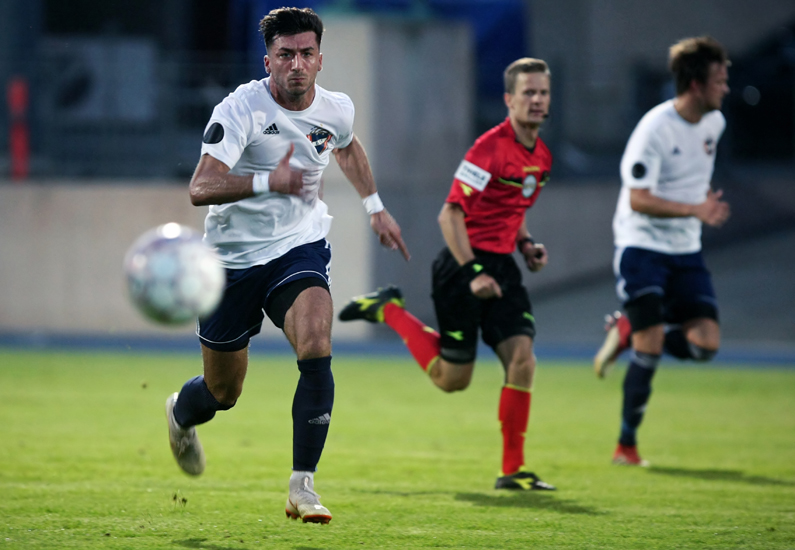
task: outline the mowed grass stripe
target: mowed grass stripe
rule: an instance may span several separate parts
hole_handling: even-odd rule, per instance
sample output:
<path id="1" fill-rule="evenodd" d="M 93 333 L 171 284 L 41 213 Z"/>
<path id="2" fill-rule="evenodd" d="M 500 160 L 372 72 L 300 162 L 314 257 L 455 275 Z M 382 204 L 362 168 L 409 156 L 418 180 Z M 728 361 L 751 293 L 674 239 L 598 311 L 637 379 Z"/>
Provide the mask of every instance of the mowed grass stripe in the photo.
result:
<path id="1" fill-rule="evenodd" d="M 294 358 L 254 356 L 239 405 L 198 429 L 208 455 L 207 472 L 192 480 L 178 470 L 168 448 L 163 410 L 164 398 L 200 370 L 200 356 L 179 354 L 142 355 L 14 352 L 0 350 L 0 548 L 306 548 L 795 548 L 795 370 L 663 366 L 658 374 L 646 421 L 640 433 L 641 451 L 654 465 L 646 471 L 609 465 L 619 425 L 621 368 L 604 381 L 596 380 L 587 364 L 539 361 L 526 448 L 529 467 L 560 488 L 555 494 L 498 492 L 492 489 L 501 462 L 497 404 L 503 372 L 495 361 L 484 358 L 468 391 L 448 395 L 437 390 L 411 360 L 335 356 L 337 395 L 329 441 L 317 477 L 317 489 L 335 517 L 328 527 L 287 521 L 283 509 L 291 460 L 291 404 L 297 376 Z"/>

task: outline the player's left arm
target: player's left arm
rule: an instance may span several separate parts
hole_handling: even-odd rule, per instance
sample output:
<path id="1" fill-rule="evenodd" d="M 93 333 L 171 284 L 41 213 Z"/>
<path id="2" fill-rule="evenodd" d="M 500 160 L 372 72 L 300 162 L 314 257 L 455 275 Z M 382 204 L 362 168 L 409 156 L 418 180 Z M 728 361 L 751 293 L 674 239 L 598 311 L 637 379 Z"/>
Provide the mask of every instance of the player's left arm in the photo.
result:
<path id="1" fill-rule="evenodd" d="M 516 240 L 518 251 L 523 255 L 528 269 L 532 272 L 536 272 L 542 269 L 548 262 L 548 254 L 544 245 L 540 243 L 535 242 L 526 226 L 522 224 L 519 229 Z"/>
<path id="2" fill-rule="evenodd" d="M 401 236 L 401 230 L 398 224 L 388 211 L 384 208 L 377 194 L 377 190 L 372 171 L 366 152 L 358 137 L 354 134 L 350 144 L 343 148 L 334 149 L 333 153 L 343 173 L 359 194 L 370 214 L 370 224 L 382 245 L 393 250 L 400 250 L 406 260 L 410 260 L 410 253 Z"/>

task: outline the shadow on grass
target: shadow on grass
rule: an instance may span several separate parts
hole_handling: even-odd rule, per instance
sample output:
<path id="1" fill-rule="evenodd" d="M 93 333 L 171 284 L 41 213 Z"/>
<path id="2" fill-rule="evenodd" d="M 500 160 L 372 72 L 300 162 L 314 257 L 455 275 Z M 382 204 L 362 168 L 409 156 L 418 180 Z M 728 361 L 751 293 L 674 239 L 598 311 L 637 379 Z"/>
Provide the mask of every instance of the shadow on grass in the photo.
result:
<path id="1" fill-rule="evenodd" d="M 223 546 L 206 542 L 207 539 L 188 539 L 184 540 L 173 541 L 174 545 L 186 548 L 206 550 L 245 550 L 245 548 L 240 546 L 233 547 Z"/>
<path id="2" fill-rule="evenodd" d="M 439 491 L 398 491 L 376 490 L 356 490 L 355 492 L 370 494 L 403 497 L 413 497 L 431 495 L 440 495 L 451 494 L 451 492 Z"/>
<path id="3" fill-rule="evenodd" d="M 187 540 L 173 541 L 176 546 L 180 546 L 185 548 L 207 550 L 245 550 L 245 547 L 238 546 L 234 547 L 222 546 L 210 543 L 206 543 L 206 539 L 185 539 Z M 324 550 L 324 548 L 303 546 L 298 546 L 293 549 L 296 550 Z"/>
<path id="4" fill-rule="evenodd" d="M 522 491 L 505 495 L 491 495 L 479 493 L 460 493 L 455 495 L 455 500 L 470 502 L 479 506 L 525 508 L 550 511 L 569 514 L 601 515 L 606 514 L 593 507 L 580 505 L 573 501 L 561 500 L 551 495 L 537 492 L 526 492 Z"/>
<path id="5" fill-rule="evenodd" d="M 741 471 L 737 470 L 699 469 L 675 468 L 653 466 L 649 468 L 649 473 L 666 475 L 678 477 L 686 477 L 711 481 L 725 481 L 745 483 L 753 485 L 784 486 L 795 486 L 795 482 L 782 480 L 760 476 L 750 476 Z"/>

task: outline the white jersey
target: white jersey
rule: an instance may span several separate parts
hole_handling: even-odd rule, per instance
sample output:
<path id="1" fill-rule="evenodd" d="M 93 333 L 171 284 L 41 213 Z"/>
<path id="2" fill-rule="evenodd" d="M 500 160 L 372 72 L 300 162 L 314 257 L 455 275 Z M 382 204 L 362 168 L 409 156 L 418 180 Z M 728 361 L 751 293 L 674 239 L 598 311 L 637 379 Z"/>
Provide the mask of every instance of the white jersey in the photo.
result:
<path id="1" fill-rule="evenodd" d="M 622 186 L 613 222 L 613 226 L 616 248 L 637 247 L 670 254 L 683 254 L 697 252 L 701 249 L 701 222 L 695 217 L 664 218 L 651 216 L 632 210 L 630 206 L 630 189 L 649 189 L 653 195 L 667 200 L 696 205 L 705 201 L 712 177 L 717 143 L 725 127 L 725 119 L 720 111 L 712 111 L 704 115 L 698 123 L 691 123 L 682 118 L 675 109 L 673 100 L 669 100 L 650 110 L 639 122 L 628 141 L 620 166 Z"/>
<path id="2" fill-rule="evenodd" d="M 205 222 L 205 241 L 216 250 L 223 265 L 229 268 L 245 268 L 266 263 L 281 256 L 291 249 L 324 238 L 330 230 L 331 220 L 326 205 L 319 197 L 322 173 L 328 164 L 332 149 L 348 147 L 353 137 L 354 106 L 347 94 L 328 92 L 316 84 L 314 102 L 304 111 L 290 111 L 277 104 L 271 95 L 267 78 L 240 86 L 216 106 L 206 128 L 201 153 L 210 155 L 230 167 L 230 174 L 242 175 L 275 170 L 292 143 L 295 147 L 289 166 L 304 171 L 302 196 L 298 196 L 269 192 L 227 204 L 210 206 Z"/>

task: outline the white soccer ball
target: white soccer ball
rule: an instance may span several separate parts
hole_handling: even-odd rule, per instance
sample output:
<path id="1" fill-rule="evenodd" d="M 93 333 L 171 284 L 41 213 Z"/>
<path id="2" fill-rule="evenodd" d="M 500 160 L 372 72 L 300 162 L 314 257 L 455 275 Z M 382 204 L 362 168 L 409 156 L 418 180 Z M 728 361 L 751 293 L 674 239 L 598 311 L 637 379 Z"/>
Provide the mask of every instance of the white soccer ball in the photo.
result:
<path id="1" fill-rule="evenodd" d="M 167 223 L 144 233 L 132 244 L 125 257 L 124 266 L 130 298 L 136 307 L 148 318 L 163 324 L 181 324 L 211 314 L 218 305 L 222 297 L 225 284 L 225 272 L 212 250 L 203 243 L 200 235 L 188 227 L 175 223 Z"/>

